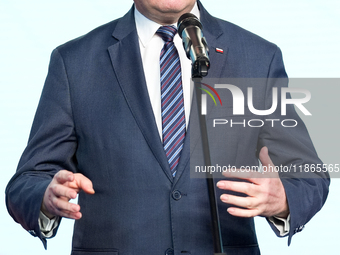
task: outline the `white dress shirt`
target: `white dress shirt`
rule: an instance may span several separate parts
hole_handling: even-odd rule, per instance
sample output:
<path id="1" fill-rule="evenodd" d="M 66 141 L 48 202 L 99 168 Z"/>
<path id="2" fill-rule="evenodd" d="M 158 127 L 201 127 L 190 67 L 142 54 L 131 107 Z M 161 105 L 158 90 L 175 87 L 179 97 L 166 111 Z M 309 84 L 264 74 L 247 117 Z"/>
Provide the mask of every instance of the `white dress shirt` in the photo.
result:
<path id="1" fill-rule="evenodd" d="M 164 42 L 161 37 L 156 34 L 156 32 L 162 25 L 159 24 L 147 18 L 143 15 L 135 8 L 135 19 L 137 31 L 139 39 L 139 43 L 144 72 L 148 91 L 152 107 L 154 114 L 160 137 L 162 140 L 162 128 L 161 105 L 161 96 L 160 73 L 160 54 L 164 44 Z M 181 65 L 183 94 L 186 123 L 186 128 L 188 126 L 191 104 L 191 100 L 193 88 L 190 83 L 191 81 L 191 61 L 187 57 L 180 37 L 177 32 L 173 40 L 179 55 Z M 197 4 L 196 4 L 191 12 L 199 18 L 200 16 L 199 10 Z M 176 27 L 177 27 L 177 24 L 171 24 Z"/>

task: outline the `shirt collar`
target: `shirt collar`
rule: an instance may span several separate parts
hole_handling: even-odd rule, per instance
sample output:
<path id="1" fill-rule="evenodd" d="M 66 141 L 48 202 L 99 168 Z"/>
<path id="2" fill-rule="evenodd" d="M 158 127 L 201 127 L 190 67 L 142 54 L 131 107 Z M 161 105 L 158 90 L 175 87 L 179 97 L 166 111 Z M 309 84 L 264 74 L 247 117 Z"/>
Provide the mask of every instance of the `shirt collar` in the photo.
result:
<path id="1" fill-rule="evenodd" d="M 151 39 L 155 34 L 158 29 L 161 25 L 149 19 L 142 14 L 136 9 L 138 8 L 134 8 L 135 21 L 137 30 L 137 33 L 140 41 L 144 48 L 148 44 Z M 200 19 L 200 14 L 197 3 L 196 3 L 193 8 L 191 12 L 193 14 Z M 177 27 L 177 24 L 172 24 L 176 27 Z"/>

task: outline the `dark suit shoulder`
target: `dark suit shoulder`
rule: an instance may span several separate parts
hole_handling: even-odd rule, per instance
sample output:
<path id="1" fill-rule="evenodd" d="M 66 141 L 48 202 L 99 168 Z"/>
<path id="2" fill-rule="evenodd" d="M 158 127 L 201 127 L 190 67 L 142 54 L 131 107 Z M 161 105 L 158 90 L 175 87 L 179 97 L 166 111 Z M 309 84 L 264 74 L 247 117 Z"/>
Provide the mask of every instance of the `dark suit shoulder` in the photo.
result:
<path id="1" fill-rule="evenodd" d="M 279 75 L 277 77 L 286 77 L 282 58 L 282 54 L 278 46 L 253 33 L 230 22 L 222 20 L 214 17 L 211 21 L 211 25 L 215 25 L 216 29 L 213 30 L 216 40 L 209 42 L 213 47 L 221 48 L 226 51 L 227 61 L 224 76 L 237 77 L 266 77 L 274 75 L 271 70 L 280 69 L 279 74 L 275 71 L 275 75 Z"/>
<path id="2" fill-rule="evenodd" d="M 274 52 L 278 49 L 277 45 L 265 39 L 260 36 L 249 31 L 237 25 L 227 21 L 216 18 L 223 32 L 226 41 L 230 47 L 242 47 L 246 49 L 256 49 L 255 53 L 256 52 L 264 51 L 265 50 L 268 54 L 268 51 Z"/>
<path id="3" fill-rule="evenodd" d="M 107 56 L 107 49 L 112 45 L 129 34 L 136 32 L 134 17 L 134 11 L 133 7 L 122 17 L 117 19 L 96 28 L 84 35 L 70 41 L 56 48 L 60 54 L 64 59 L 68 59 L 72 63 L 80 63 L 76 60 L 85 61 L 89 61 L 100 56 Z"/>
<path id="4" fill-rule="evenodd" d="M 57 47 L 57 49 L 60 53 L 62 55 L 66 57 L 69 54 L 75 53 L 80 54 L 96 50 L 103 49 L 107 49 L 107 47 L 115 42 L 115 40 L 112 36 L 112 33 L 117 25 L 120 19 L 118 19 L 105 24 L 100 26 L 94 29 L 86 34 L 69 41 Z"/>

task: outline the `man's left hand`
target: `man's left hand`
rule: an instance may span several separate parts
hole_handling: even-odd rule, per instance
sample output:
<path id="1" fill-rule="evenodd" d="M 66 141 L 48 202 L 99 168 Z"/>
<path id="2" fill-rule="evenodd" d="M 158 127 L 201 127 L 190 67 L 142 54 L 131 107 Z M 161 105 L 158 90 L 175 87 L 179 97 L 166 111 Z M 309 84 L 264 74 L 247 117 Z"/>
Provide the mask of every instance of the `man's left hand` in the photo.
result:
<path id="1" fill-rule="evenodd" d="M 235 178 L 248 181 L 249 182 L 244 182 L 225 180 L 220 181 L 217 183 L 217 187 L 224 190 L 228 190 L 245 194 L 248 196 L 244 197 L 226 194 L 221 195 L 220 199 L 225 203 L 233 205 L 238 207 L 229 207 L 228 211 L 231 215 L 241 217 L 251 217 L 260 216 L 269 217 L 273 216 L 285 218 L 289 215 L 289 210 L 285 190 L 277 172 L 266 172 L 262 173 L 258 172 L 253 172 L 247 173 L 236 171 L 238 172 L 227 172 L 223 173 L 224 176 L 230 178 Z M 270 170 L 270 166 L 275 167 L 269 156 L 267 147 L 263 147 L 260 152 L 259 157 L 263 166 Z"/>

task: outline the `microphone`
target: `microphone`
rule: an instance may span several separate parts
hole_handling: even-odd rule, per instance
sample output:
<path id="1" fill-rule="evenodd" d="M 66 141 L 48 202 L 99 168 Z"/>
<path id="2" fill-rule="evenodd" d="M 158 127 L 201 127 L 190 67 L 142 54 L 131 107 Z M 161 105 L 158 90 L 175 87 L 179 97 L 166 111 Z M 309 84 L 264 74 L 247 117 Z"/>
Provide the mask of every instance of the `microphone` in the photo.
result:
<path id="1" fill-rule="evenodd" d="M 207 75 L 210 67 L 210 62 L 208 54 L 209 52 L 208 46 L 205 38 L 202 32 L 202 25 L 196 16 L 190 13 L 186 13 L 181 16 L 178 21 L 177 25 L 178 29 L 178 33 L 182 39 L 184 48 L 187 56 L 192 62 L 192 77 L 203 77 Z"/>

